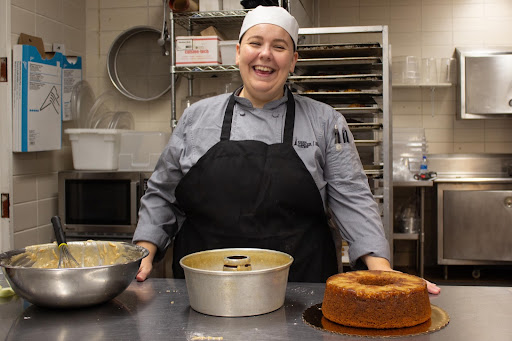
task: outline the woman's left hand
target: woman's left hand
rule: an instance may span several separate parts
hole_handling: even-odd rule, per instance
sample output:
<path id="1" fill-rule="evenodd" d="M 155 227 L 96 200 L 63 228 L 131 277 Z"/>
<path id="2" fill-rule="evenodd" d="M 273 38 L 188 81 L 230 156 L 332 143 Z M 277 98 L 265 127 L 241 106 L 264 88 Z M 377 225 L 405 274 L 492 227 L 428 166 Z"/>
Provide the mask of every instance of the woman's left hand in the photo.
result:
<path id="1" fill-rule="evenodd" d="M 440 293 L 441 289 L 434 283 L 430 282 L 426 280 L 425 280 L 427 284 L 427 288 L 429 293 L 432 294 L 436 294 L 436 295 Z"/>
<path id="2" fill-rule="evenodd" d="M 375 270 L 392 271 L 401 272 L 392 269 L 388 260 L 386 259 L 369 255 L 365 255 L 361 257 L 365 263 L 370 270 Z M 427 284 L 427 289 L 430 294 L 439 294 L 441 290 L 436 284 L 425 280 Z"/>

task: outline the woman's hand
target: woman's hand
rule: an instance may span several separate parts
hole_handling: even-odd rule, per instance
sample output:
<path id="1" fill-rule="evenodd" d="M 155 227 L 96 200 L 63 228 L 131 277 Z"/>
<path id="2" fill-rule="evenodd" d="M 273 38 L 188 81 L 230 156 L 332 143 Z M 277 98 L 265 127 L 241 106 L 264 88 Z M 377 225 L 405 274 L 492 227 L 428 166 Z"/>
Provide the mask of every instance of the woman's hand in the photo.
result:
<path id="1" fill-rule="evenodd" d="M 369 255 L 363 255 L 362 258 L 369 270 L 374 270 L 391 271 L 400 272 L 392 269 L 389 262 L 385 259 L 380 257 L 376 257 Z M 441 290 L 436 284 L 425 280 L 427 284 L 427 289 L 430 294 L 439 294 Z"/>
<path id="2" fill-rule="evenodd" d="M 156 245 L 149 242 L 144 241 L 140 241 L 135 244 L 146 248 L 149 252 L 148 256 L 142 259 L 138 272 L 136 276 L 136 280 L 140 282 L 145 281 L 152 271 L 153 265 L 152 265 L 154 257 L 156 253 L 157 249 Z"/>
<path id="3" fill-rule="evenodd" d="M 436 295 L 440 293 L 441 289 L 434 283 L 430 282 L 426 280 L 425 280 L 427 284 L 427 288 L 429 293 L 432 294 L 436 294 Z"/>
<path id="4" fill-rule="evenodd" d="M 149 256 L 143 259 L 142 260 L 138 272 L 136 276 L 136 280 L 140 282 L 145 281 L 151 272 L 152 270 L 152 261 L 147 261 Z"/>

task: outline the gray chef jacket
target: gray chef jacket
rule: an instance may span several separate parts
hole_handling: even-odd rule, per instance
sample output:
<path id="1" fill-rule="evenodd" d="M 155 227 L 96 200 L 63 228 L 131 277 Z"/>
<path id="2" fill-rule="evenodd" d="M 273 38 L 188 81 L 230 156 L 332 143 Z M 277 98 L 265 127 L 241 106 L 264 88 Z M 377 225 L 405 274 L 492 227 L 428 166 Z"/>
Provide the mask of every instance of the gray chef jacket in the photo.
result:
<path id="1" fill-rule="evenodd" d="M 389 245 L 385 237 L 377 205 L 370 190 L 367 178 L 363 170 L 355 144 L 344 117 L 328 105 L 300 95 L 294 95 L 296 106 L 293 146 L 315 181 L 324 203 L 333 213 L 333 220 L 338 227 L 343 238 L 348 242 L 350 265 L 358 269 L 362 263 L 355 264 L 361 256 L 368 254 L 390 260 Z M 185 216 L 179 208 L 175 196 L 175 189 L 182 178 L 211 147 L 219 142 L 224 114 L 227 106 L 230 94 L 224 94 L 202 100 L 187 108 L 181 118 L 161 156 L 149 181 L 147 190 L 141 201 L 138 224 L 132 241 L 149 241 L 158 247 L 155 259 L 160 259 L 185 220 Z M 231 140 L 257 140 L 269 144 L 281 143 L 283 139 L 287 95 L 282 98 L 268 103 L 262 108 L 254 108 L 248 99 L 236 96 L 232 122 Z M 335 139 L 335 124 L 339 129 L 341 143 L 336 146 Z M 349 143 L 343 141 L 342 130 L 347 130 Z"/>

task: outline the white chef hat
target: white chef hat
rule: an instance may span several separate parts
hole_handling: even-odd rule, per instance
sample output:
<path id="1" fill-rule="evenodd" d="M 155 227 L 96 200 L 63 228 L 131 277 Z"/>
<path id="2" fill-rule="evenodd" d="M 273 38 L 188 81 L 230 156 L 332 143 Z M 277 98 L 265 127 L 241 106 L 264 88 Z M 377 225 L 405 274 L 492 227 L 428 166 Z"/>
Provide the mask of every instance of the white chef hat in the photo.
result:
<path id="1" fill-rule="evenodd" d="M 273 6 L 262 6 L 260 5 L 248 13 L 245 17 L 239 35 L 239 41 L 247 30 L 256 25 L 261 24 L 271 24 L 279 26 L 288 32 L 294 42 L 295 48 L 297 45 L 299 25 L 296 20 L 288 11 L 281 7 Z"/>

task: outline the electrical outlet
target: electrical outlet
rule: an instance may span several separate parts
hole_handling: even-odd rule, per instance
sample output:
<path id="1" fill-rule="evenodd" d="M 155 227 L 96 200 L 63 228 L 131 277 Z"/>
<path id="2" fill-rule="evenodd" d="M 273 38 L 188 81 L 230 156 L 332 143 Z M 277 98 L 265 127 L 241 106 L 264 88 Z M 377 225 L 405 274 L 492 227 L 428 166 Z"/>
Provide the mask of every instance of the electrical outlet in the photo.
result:
<path id="1" fill-rule="evenodd" d="M 7 57 L 0 57 L 0 82 L 7 82 Z M 512 168 L 511 169 L 512 171 Z"/>
<path id="2" fill-rule="evenodd" d="M 61 43 L 53 43 L 52 47 L 52 51 L 55 52 L 59 52 L 65 55 L 65 45 Z"/>

